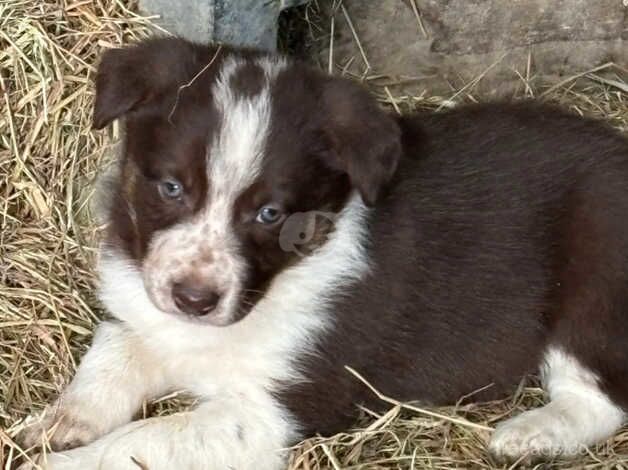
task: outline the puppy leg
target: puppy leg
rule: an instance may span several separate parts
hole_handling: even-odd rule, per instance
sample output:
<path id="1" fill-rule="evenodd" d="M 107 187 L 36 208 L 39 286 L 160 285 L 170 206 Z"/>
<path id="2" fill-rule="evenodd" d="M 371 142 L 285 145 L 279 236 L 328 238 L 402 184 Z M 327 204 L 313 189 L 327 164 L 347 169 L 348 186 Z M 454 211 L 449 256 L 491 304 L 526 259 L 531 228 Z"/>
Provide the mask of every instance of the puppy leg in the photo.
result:
<path id="1" fill-rule="evenodd" d="M 546 355 L 542 372 L 544 384 L 550 398 L 550 403 L 540 408 L 526 412 L 499 425 L 491 439 L 489 449 L 496 457 L 507 460 L 515 460 L 524 456 L 530 459 L 573 455 L 584 450 L 586 446 L 592 445 L 609 437 L 621 427 L 626 417 L 625 413 L 600 390 L 597 377 L 582 365 L 572 356 L 556 348 L 550 348 Z"/>
<path id="2" fill-rule="evenodd" d="M 246 470 L 256 468 L 267 470 L 280 470 L 285 463 L 284 447 L 288 445 L 293 436 L 290 422 L 283 411 L 275 405 L 270 397 L 254 403 L 240 397 L 227 400 L 218 400 L 202 404 L 194 411 L 137 421 L 126 425 L 86 446 L 63 452 L 40 456 L 39 465 L 48 470 L 80 470 L 96 468 L 124 470 L 137 470 L 141 468 L 156 470 L 187 469 L 203 468 L 209 470 Z"/>
<path id="3" fill-rule="evenodd" d="M 152 359 L 149 353 L 134 334 L 127 330 L 122 323 L 104 322 L 97 328 L 91 348 L 84 357 L 73 380 L 53 405 L 49 406 L 38 419 L 23 432 L 21 439 L 26 448 L 48 442 L 54 450 L 73 448 L 90 442 L 118 427 L 131 421 L 133 415 L 139 408 L 144 399 L 159 393 L 166 388 L 158 363 Z"/>

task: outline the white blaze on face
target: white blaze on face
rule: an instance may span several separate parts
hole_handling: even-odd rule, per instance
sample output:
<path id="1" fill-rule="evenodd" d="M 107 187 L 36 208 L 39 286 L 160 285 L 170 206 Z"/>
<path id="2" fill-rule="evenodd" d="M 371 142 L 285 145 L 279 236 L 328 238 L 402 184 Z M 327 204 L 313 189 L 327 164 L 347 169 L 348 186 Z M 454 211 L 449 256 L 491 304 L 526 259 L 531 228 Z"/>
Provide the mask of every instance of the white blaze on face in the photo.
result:
<path id="1" fill-rule="evenodd" d="M 209 188 L 205 205 L 193 219 L 156 233 L 150 245 L 143 269 L 145 286 L 150 297 L 158 308 L 167 312 L 177 312 L 171 293 L 172 284 L 190 279 L 221 294 L 221 299 L 215 311 L 207 317 L 209 322 L 226 325 L 236 314 L 246 268 L 233 228 L 233 209 L 237 197 L 255 181 L 261 172 L 263 153 L 270 127 L 271 111 L 271 85 L 276 76 L 286 66 L 285 59 L 265 57 L 256 59 L 254 63 L 264 72 L 263 85 L 258 93 L 252 96 L 235 93 L 231 86 L 231 79 L 245 63 L 244 59 L 232 56 L 225 59 L 217 80 L 212 86 L 212 94 L 220 119 L 217 130 L 208 145 L 206 168 Z"/>

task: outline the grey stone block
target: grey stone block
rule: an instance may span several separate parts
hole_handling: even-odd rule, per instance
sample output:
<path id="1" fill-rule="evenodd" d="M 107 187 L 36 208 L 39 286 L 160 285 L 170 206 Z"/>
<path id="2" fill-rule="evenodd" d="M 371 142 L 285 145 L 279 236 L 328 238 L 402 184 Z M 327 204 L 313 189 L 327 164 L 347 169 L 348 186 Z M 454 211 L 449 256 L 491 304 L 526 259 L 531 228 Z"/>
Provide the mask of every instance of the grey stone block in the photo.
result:
<path id="1" fill-rule="evenodd" d="M 283 9 L 305 3 L 309 0 L 147 0 L 140 0 L 140 11 L 144 14 L 159 16 L 158 24 L 165 29 L 174 34 L 198 42 L 221 42 L 237 45 L 262 48 L 272 50 L 276 49 L 277 35 L 277 21 L 279 14 Z"/>

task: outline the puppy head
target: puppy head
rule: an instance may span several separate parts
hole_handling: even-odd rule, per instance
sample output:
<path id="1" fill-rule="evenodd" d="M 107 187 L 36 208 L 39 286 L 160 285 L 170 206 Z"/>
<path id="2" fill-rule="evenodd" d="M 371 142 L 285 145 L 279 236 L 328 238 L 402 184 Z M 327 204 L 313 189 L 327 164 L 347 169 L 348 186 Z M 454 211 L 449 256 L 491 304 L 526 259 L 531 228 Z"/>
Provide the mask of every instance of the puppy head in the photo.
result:
<path id="1" fill-rule="evenodd" d="M 366 205 L 373 205 L 394 173 L 401 150 L 399 128 L 359 86 L 342 79 L 329 77 L 285 58 L 254 51 L 195 45 L 179 39 L 156 39 L 125 49 L 107 51 L 97 72 L 94 127 L 101 128 L 116 118 L 124 117 L 125 138 L 118 181 L 112 195 L 108 244 L 136 263 L 151 301 L 162 311 L 215 325 L 227 325 L 244 317 L 271 286 L 275 276 L 284 269 L 316 253 L 334 227 L 334 220 L 353 190 L 357 190 Z"/>

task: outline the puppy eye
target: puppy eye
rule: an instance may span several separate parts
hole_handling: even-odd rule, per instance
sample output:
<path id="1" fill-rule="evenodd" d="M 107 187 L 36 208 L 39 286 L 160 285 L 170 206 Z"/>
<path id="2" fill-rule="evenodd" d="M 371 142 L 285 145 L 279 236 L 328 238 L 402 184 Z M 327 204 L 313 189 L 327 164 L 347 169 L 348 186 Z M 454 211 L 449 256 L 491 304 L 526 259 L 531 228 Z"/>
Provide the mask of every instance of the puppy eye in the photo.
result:
<path id="1" fill-rule="evenodd" d="M 255 221 L 266 225 L 270 225 L 278 223 L 283 218 L 283 214 L 281 210 L 274 206 L 263 206 L 259 211 L 256 217 Z"/>
<path id="2" fill-rule="evenodd" d="M 160 194 L 162 198 L 172 200 L 181 198 L 183 194 L 183 188 L 181 184 L 177 181 L 172 179 L 168 179 L 160 182 L 158 188 Z"/>

